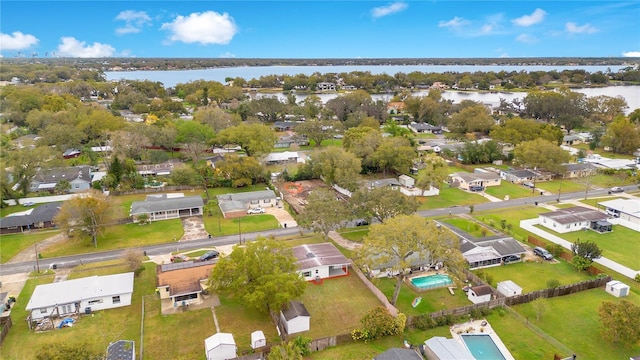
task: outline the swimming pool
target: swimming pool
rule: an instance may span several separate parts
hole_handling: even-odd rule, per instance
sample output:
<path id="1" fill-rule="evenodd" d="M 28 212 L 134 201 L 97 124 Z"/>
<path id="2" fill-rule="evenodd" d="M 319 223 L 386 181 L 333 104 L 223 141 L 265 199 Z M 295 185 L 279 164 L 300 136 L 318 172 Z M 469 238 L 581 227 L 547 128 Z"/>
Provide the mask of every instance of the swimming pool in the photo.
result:
<path id="1" fill-rule="evenodd" d="M 428 289 L 432 289 L 447 286 L 453 284 L 453 280 L 449 276 L 445 274 L 436 274 L 434 275 L 425 276 L 419 277 L 415 277 L 410 280 L 411 284 L 420 289 L 424 290 Z"/>
<path id="2" fill-rule="evenodd" d="M 461 337 L 466 346 L 474 357 L 478 360 L 507 360 L 494 342 L 490 335 L 486 334 L 460 334 Z"/>

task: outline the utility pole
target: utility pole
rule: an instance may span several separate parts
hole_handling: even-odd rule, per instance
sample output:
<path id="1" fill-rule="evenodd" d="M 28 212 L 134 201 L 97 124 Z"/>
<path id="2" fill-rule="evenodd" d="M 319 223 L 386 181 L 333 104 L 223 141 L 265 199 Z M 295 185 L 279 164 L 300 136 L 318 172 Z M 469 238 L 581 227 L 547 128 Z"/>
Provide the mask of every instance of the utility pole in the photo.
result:
<path id="1" fill-rule="evenodd" d="M 34 248 L 36 257 L 36 265 L 38 275 L 40 273 L 39 264 L 39 258 L 37 248 L 37 244 L 34 244 Z"/>
<path id="2" fill-rule="evenodd" d="M 238 220 L 238 230 L 239 240 L 239 244 L 243 243 L 242 242 L 241 233 L 241 217 L 239 217 Z"/>

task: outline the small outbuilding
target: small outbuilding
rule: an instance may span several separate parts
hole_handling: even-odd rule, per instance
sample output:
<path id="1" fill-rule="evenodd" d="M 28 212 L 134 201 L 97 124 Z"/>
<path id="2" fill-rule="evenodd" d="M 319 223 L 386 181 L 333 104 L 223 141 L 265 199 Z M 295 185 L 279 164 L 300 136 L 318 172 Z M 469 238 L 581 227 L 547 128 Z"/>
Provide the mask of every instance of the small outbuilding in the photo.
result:
<path id="1" fill-rule="evenodd" d="M 508 280 L 500 282 L 497 285 L 497 292 L 507 297 L 511 297 L 519 295 L 523 294 L 522 293 L 522 288 L 512 281 Z"/>
<path id="2" fill-rule="evenodd" d="M 616 280 L 613 280 L 606 283 L 605 290 L 609 293 L 616 297 L 624 297 L 628 295 L 630 290 L 629 286 L 621 282 Z"/>
<path id="3" fill-rule="evenodd" d="M 296 301 L 291 301 L 286 308 L 282 309 L 280 315 L 282 324 L 283 324 L 285 332 L 290 335 L 310 330 L 310 315 L 303 303 Z"/>
<path id="4" fill-rule="evenodd" d="M 237 349 L 235 341 L 232 334 L 228 333 L 217 333 L 205 339 L 205 344 L 206 360 L 222 360 L 233 359 L 237 357 Z"/>
<path id="5" fill-rule="evenodd" d="M 481 285 L 475 286 L 470 288 L 467 294 L 469 300 L 475 304 L 486 302 L 491 300 L 492 292 L 492 288 L 488 285 Z"/>
<path id="6" fill-rule="evenodd" d="M 266 346 L 266 338 L 263 332 L 264 331 L 259 330 L 251 333 L 251 349 L 255 349 Z"/>

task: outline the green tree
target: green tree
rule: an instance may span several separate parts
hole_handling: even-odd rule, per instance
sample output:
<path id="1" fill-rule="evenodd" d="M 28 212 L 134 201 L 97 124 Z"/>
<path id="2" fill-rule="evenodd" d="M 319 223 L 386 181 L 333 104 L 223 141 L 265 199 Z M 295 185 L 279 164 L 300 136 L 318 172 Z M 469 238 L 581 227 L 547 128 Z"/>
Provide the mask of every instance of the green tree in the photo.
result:
<path id="1" fill-rule="evenodd" d="M 235 144 L 241 147 L 245 151 L 247 155 L 256 157 L 268 153 L 272 150 L 277 138 L 273 129 L 262 124 L 257 123 L 249 124 L 244 123 L 237 126 L 229 127 L 219 132 L 215 142 L 219 145 Z"/>
<path id="2" fill-rule="evenodd" d="M 474 106 L 467 107 L 452 115 L 448 127 L 452 132 L 460 134 L 476 132 L 480 132 L 486 134 L 488 134 L 495 122 L 488 112 L 485 106 L 481 104 L 477 104 Z"/>
<path id="3" fill-rule="evenodd" d="M 612 123 L 608 125 L 605 133 L 602 139 L 602 144 L 611 148 L 614 153 L 631 153 L 640 147 L 640 125 L 632 124 L 628 119 L 623 116 L 618 116 Z"/>
<path id="4" fill-rule="evenodd" d="M 332 138 L 334 134 L 338 131 L 341 126 L 338 122 L 334 121 L 312 119 L 296 125 L 295 130 L 297 134 L 306 136 L 309 139 L 314 141 L 316 146 L 321 146 L 322 141 Z"/>
<path id="5" fill-rule="evenodd" d="M 562 174 L 563 170 L 563 164 L 566 164 L 570 158 L 570 154 L 555 144 L 543 139 L 537 139 L 535 140 L 523 142 L 516 146 L 514 150 L 514 162 L 519 165 L 524 167 L 542 169 L 553 172 L 557 174 Z"/>
<path id="6" fill-rule="evenodd" d="M 439 188 L 448 177 L 449 171 L 446 161 L 441 157 L 435 154 L 431 153 L 425 155 L 420 159 L 421 163 L 425 165 L 425 168 L 420 172 L 416 181 L 416 187 L 427 190 L 431 187 Z"/>
<path id="7" fill-rule="evenodd" d="M 403 314 L 399 314 L 398 317 L 393 317 L 385 307 L 379 306 L 367 311 L 367 314 L 360 320 L 363 328 L 355 330 L 364 334 L 360 338 L 365 341 L 369 341 L 379 339 L 386 336 L 398 335 L 403 333 L 406 321 L 406 316 Z"/>
<path id="8" fill-rule="evenodd" d="M 102 231 L 109 218 L 112 208 L 112 204 L 108 197 L 101 192 L 91 189 L 87 196 L 81 197 L 73 197 L 63 203 L 58 213 L 54 218 L 54 222 L 68 233 L 72 231 L 84 231 L 90 235 L 94 247 L 98 247 L 97 238 Z"/>
<path id="9" fill-rule="evenodd" d="M 611 342 L 633 344 L 637 343 L 640 339 L 640 327 L 637 326 L 640 318 L 640 307 L 626 300 L 623 300 L 617 303 L 606 301 L 601 304 L 599 309 L 599 313 L 602 335 L 604 339 Z"/>
<path id="10" fill-rule="evenodd" d="M 401 137 L 390 137 L 382 139 L 383 141 L 370 157 L 373 164 L 386 175 L 390 171 L 400 174 L 406 173 L 411 168 L 412 162 L 416 154 L 414 148 L 408 139 Z"/>
<path id="11" fill-rule="evenodd" d="M 58 182 L 54 188 L 54 192 L 57 194 L 64 194 L 68 193 L 71 189 L 71 185 L 68 180 L 64 179 L 59 181 Z"/>
<path id="12" fill-rule="evenodd" d="M 580 256 L 588 259 L 592 261 L 601 257 L 602 251 L 595 242 L 586 241 L 581 243 L 579 239 L 572 244 L 571 249 L 574 255 Z"/>
<path id="13" fill-rule="evenodd" d="M 459 275 L 464 267 L 465 261 L 459 250 L 459 240 L 452 232 L 445 227 L 441 227 L 435 222 L 416 215 L 399 215 L 380 224 L 371 225 L 369 233 L 364 239 L 363 246 L 359 249 L 356 257 L 360 263 L 369 269 L 378 269 L 382 266 L 387 267 L 396 275 L 396 285 L 391 300 L 392 305 L 397 302 L 399 292 L 408 271 L 413 266 L 433 264 L 441 262 L 447 267 L 447 271 L 454 276 Z"/>
<path id="14" fill-rule="evenodd" d="M 27 148 L 18 149 L 12 152 L 11 153 L 10 162 L 14 169 L 13 176 L 18 185 L 17 191 L 18 189 L 25 198 L 30 190 L 31 182 L 37 173 L 39 169 L 47 165 L 47 161 L 51 154 L 51 150 L 46 147 L 37 147 L 33 149 Z"/>
<path id="15" fill-rule="evenodd" d="M 349 212 L 346 203 L 336 198 L 336 194 L 333 190 L 315 189 L 309 196 L 303 212 L 299 215 L 298 220 L 299 224 L 303 227 L 322 234 L 326 240 L 329 232 L 338 228 L 345 220 L 349 218 Z"/>
<path id="16" fill-rule="evenodd" d="M 176 142 L 184 145 L 192 159 L 193 163 L 197 163 L 199 161 L 200 157 L 209 146 L 215 135 L 213 129 L 209 126 L 193 121 L 185 121 L 181 120 L 176 122 L 177 133 Z"/>
<path id="17" fill-rule="evenodd" d="M 312 171 L 318 177 L 322 176 L 326 184 L 331 185 L 336 184 L 353 192 L 357 188 L 361 166 L 360 159 L 353 154 L 338 147 L 330 147 L 322 151 L 316 152 L 311 155 L 311 159 L 307 165 L 311 167 Z"/>
<path id="18" fill-rule="evenodd" d="M 237 188 L 251 185 L 263 182 L 267 179 L 266 173 L 264 168 L 255 158 L 246 156 L 239 156 L 229 155 L 231 156 L 226 156 L 224 160 L 219 162 L 216 166 L 217 170 L 215 173 L 231 183 L 230 185 Z"/>
<path id="19" fill-rule="evenodd" d="M 267 355 L 267 360 L 302 360 L 306 356 L 310 354 L 309 343 L 310 345 L 311 340 L 300 336 L 298 336 L 292 340 L 279 344 L 271 348 L 268 357 Z"/>
<path id="20" fill-rule="evenodd" d="M 289 247 L 273 239 L 258 237 L 257 239 L 242 246 L 236 245 L 229 256 L 221 257 L 212 272 L 209 283 L 213 290 L 230 293 L 246 306 L 267 313 L 274 313 L 280 310 L 287 303 L 303 294 L 306 284 L 296 271 L 295 257 Z"/>
<path id="21" fill-rule="evenodd" d="M 372 189 L 362 188 L 354 193 L 350 201 L 353 205 L 357 214 L 368 219 L 374 218 L 381 222 L 401 214 L 407 215 L 412 214 L 418 209 L 419 204 L 415 198 L 404 195 L 399 191 L 386 186 Z"/>

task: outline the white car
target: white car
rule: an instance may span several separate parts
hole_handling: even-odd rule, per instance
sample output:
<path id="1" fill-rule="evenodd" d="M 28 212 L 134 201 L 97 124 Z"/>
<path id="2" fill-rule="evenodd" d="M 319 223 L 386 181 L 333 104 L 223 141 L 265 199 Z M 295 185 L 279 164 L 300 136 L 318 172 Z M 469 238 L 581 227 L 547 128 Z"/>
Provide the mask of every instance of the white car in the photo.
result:
<path id="1" fill-rule="evenodd" d="M 265 213 L 265 209 L 258 207 L 256 208 L 252 208 L 247 210 L 247 214 L 263 214 Z"/>
<path id="2" fill-rule="evenodd" d="M 624 192 L 624 189 L 621 187 L 613 187 L 609 190 L 613 193 L 619 193 Z"/>

